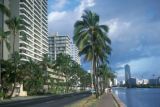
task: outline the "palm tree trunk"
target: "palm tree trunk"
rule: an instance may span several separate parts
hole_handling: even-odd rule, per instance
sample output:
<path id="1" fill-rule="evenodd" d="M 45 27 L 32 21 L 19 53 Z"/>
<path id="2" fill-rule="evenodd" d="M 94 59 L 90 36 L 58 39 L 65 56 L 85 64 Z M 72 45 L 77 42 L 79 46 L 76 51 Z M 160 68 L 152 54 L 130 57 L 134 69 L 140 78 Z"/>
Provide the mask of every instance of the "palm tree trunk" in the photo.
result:
<path id="1" fill-rule="evenodd" d="M 99 93 L 98 80 L 98 76 L 96 71 L 95 74 L 96 80 L 95 78 L 96 86 L 96 97 L 98 98 L 99 97 Z"/>
<path id="2" fill-rule="evenodd" d="M 100 93 L 102 96 L 103 92 L 103 83 L 102 76 L 100 76 Z"/>
<path id="3" fill-rule="evenodd" d="M 16 67 L 15 54 L 15 41 L 16 33 L 14 31 L 13 44 L 13 51 L 14 65 L 14 82 L 12 90 L 10 95 L 8 96 L 11 97 L 12 97 L 13 94 L 16 86 Z"/>
<path id="4" fill-rule="evenodd" d="M 96 70 L 96 57 L 94 55 L 93 62 L 93 66 L 92 64 L 93 70 L 93 78 L 94 88 L 96 92 L 96 97 L 97 99 L 99 95 L 98 92 L 98 80 Z"/>

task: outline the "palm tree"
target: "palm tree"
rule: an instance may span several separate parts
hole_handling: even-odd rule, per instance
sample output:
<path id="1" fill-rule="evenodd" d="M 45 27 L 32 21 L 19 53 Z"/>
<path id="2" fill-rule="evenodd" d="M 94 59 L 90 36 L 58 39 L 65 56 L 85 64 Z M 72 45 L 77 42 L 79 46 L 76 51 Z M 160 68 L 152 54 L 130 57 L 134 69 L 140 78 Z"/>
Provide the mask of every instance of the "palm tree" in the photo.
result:
<path id="1" fill-rule="evenodd" d="M 1 54 L 2 52 L 2 59 L 3 57 L 3 43 L 5 42 L 8 49 L 9 51 L 10 48 L 8 40 L 8 37 L 10 33 L 10 31 L 6 31 L 5 33 L 2 27 L 0 30 L 0 43 L 2 47 Z M 10 10 L 4 5 L 0 3 L 0 12 L 1 12 L 7 16 L 10 17 L 11 15 Z"/>
<path id="2" fill-rule="evenodd" d="M 14 69 L 13 72 L 14 70 L 13 75 L 14 80 L 12 89 L 10 94 L 9 97 L 12 97 L 13 94 L 16 86 L 17 81 L 19 84 L 20 80 L 19 80 L 21 75 L 18 74 L 21 74 L 21 70 L 20 72 L 19 67 L 20 67 L 22 63 L 20 54 L 18 52 L 14 52 L 13 55 L 15 56 L 10 59 L 12 63 L 13 69 Z"/>
<path id="3" fill-rule="evenodd" d="M 107 36 L 108 28 L 106 25 L 99 25 L 99 16 L 95 13 L 88 10 L 86 10 L 84 14 L 82 16 L 82 20 L 79 20 L 75 23 L 74 28 L 74 35 L 73 39 L 80 51 L 80 53 L 79 54 L 84 56 L 85 60 L 90 61 L 92 62 L 92 66 L 93 72 L 94 87 L 96 91 L 96 97 L 98 97 L 98 84 L 97 76 L 96 72 L 97 64 L 99 61 L 104 61 L 109 53 L 110 53 L 111 49 L 110 47 L 111 41 Z"/>
<path id="4" fill-rule="evenodd" d="M 98 73 L 98 77 L 100 78 L 100 94 L 102 94 L 104 90 L 105 89 L 107 84 L 108 84 L 109 74 L 109 70 L 107 64 L 101 64 L 103 65 L 99 65 L 97 69 Z"/>
<path id="5" fill-rule="evenodd" d="M 1 49 L 2 56 L 3 58 L 3 44 L 5 43 L 7 47 L 8 50 L 10 50 L 10 45 L 8 39 L 9 34 L 10 36 L 10 31 L 3 32 L 5 31 L 1 30 L 0 31 L 0 43 L 2 46 L 2 51 Z"/>
<path id="6" fill-rule="evenodd" d="M 28 24 L 23 21 L 20 17 L 12 17 L 14 18 L 10 18 L 4 22 L 7 24 L 7 25 L 10 31 L 12 36 L 13 36 L 13 40 L 12 47 L 13 45 L 12 50 L 12 57 L 14 60 L 14 65 L 15 63 L 14 71 L 16 75 L 16 68 L 17 70 L 16 65 L 16 54 L 17 52 L 15 50 L 16 40 L 15 42 L 16 38 L 16 37 L 20 35 L 22 39 L 22 36 L 27 36 L 22 33 L 20 33 L 21 30 L 25 30 L 27 28 L 24 26 L 30 26 Z M 13 93 L 15 88 L 16 83 L 16 79 L 17 79 L 15 74 L 15 79 L 12 91 L 10 96 L 12 96 Z"/>
<path id="7" fill-rule="evenodd" d="M 13 70 L 13 65 L 11 61 L 12 60 L 0 60 L 0 63 L 2 67 L 4 72 L 1 72 L 2 78 L 1 77 L 1 82 L 2 86 L 1 91 L 3 94 L 2 98 L 5 98 L 9 95 L 7 95 L 9 91 L 12 86 L 12 84 L 14 81 L 13 73 L 14 75 L 12 68 Z"/>
<path id="8" fill-rule="evenodd" d="M 25 26 L 30 26 L 28 24 L 23 21 L 20 17 L 14 17 L 12 18 L 11 18 L 5 21 L 7 25 L 11 32 L 12 37 L 13 35 L 13 40 L 12 47 L 13 45 L 12 50 L 13 48 L 12 53 L 16 52 L 15 51 L 15 41 L 17 36 L 22 36 L 24 35 L 20 35 L 20 31 L 23 30 L 27 29 L 26 28 Z"/>
<path id="9" fill-rule="evenodd" d="M 11 15 L 11 13 L 9 9 L 4 5 L 0 3 L 0 11 L 8 17 L 12 16 Z"/>
<path id="10" fill-rule="evenodd" d="M 2 58 L 3 60 L 3 44 L 5 43 L 7 47 L 8 50 L 10 50 L 10 45 L 8 41 L 8 37 L 10 33 L 9 31 L 4 32 L 3 30 L 0 30 L 0 39 L 1 51 L 0 49 L 1 53 L 0 51 L 1 55 L 0 58 L 1 56 L 0 60 Z M 1 63 L 0 66 L 0 83 L 2 87 L 3 87 L 1 83 L 2 83 L 1 79 L 2 81 L 1 76 L 2 78 L 1 73 L 2 69 L 1 68 Z M 4 89 L 0 90 L 3 91 L 3 90 Z"/>
<path id="11" fill-rule="evenodd" d="M 2 12 L 2 14 L 4 14 L 9 17 L 11 16 L 11 14 L 9 10 L 6 6 L 0 3 L 0 12 Z M 2 47 L 2 50 L 0 50 L 1 51 L 0 53 L 2 53 L 1 57 L 3 58 L 3 42 L 2 42 L 3 40 L 5 41 L 6 39 L 5 39 L 6 33 L 5 34 L 3 30 L 2 31 L 0 31 L 1 32 L 1 35 L 0 36 L 1 36 L 0 39 L 2 39 L 0 40 L 1 41 L 1 43 L 0 43 Z M 1 69 L 1 65 L 0 65 L 0 84 L 1 84 L 1 71 L 3 70 Z M 8 43 L 6 42 L 8 48 L 9 49 L 9 46 Z M 4 35 L 2 36 L 2 34 Z M 3 29 L 3 28 L 2 28 Z M 5 40 L 4 39 L 5 39 Z"/>

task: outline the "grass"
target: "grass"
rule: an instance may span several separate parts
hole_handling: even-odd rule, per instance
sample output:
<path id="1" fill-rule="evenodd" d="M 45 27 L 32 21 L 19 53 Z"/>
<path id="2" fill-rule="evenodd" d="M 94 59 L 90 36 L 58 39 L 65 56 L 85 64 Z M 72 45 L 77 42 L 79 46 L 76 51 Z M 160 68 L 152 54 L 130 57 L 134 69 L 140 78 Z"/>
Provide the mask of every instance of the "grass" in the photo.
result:
<path id="1" fill-rule="evenodd" d="M 97 98 L 93 95 L 91 96 L 90 96 L 81 100 L 70 105 L 64 106 L 67 107 L 96 107 L 97 105 L 98 99 L 95 99 Z"/>

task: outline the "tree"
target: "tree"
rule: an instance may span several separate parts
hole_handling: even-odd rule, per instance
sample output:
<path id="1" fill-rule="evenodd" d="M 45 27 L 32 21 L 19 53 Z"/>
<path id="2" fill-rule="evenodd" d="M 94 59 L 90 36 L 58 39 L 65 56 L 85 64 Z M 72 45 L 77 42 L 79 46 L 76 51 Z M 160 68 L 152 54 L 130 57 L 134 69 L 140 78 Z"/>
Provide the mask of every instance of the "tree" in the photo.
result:
<path id="1" fill-rule="evenodd" d="M 12 96 L 15 86 L 13 86 L 13 84 L 15 81 L 15 76 L 16 78 L 16 83 L 22 84 L 20 83 L 22 83 L 25 76 L 24 72 L 23 71 L 24 65 L 22 61 L 20 60 L 20 56 L 16 51 L 15 55 L 15 59 L 12 58 L 7 60 L 1 60 L 1 63 L 0 63 L 2 66 L 3 71 L 2 74 L 2 88 L 5 95 L 6 98 L 7 97 L 11 98 L 10 97 Z M 10 93 L 10 95 L 8 96 L 6 96 L 8 94 Z M 16 71 L 16 72 L 14 71 L 15 69 Z"/>
<path id="2" fill-rule="evenodd" d="M 3 59 L 3 44 L 5 43 L 7 47 L 8 50 L 10 50 L 10 45 L 8 41 L 8 37 L 10 33 L 9 31 L 4 32 L 3 30 L 0 30 L 0 39 L 1 51 L 0 49 L 1 57 L 0 55 L 1 58 L 0 59 Z M 0 84 L 2 87 L 3 88 L 2 83 L 2 81 L 1 76 L 2 78 L 1 73 L 2 69 L 1 68 L 1 63 L 0 65 Z M 0 90 L 2 91 L 3 94 L 3 89 L 2 90 L 0 86 Z"/>
<path id="3" fill-rule="evenodd" d="M 68 93 L 69 89 L 69 83 L 70 75 L 69 75 L 71 71 L 71 57 L 69 55 L 63 54 L 62 53 L 58 55 L 56 61 L 55 66 L 57 66 L 57 67 L 61 73 L 62 74 L 64 75 L 65 79 L 65 88 L 66 86 L 65 92 Z"/>
<path id="4" fill-rule="evenodd" d="M 30 26 L 28 24 L 23 21 L 20 17 L 12 17 L 14 18 L 9 18 L 9 19 L 5 21 L 10 31 L 12 36 L 13 36 L 13 40 L 12 47 L 13 45 L 12 50 L 12 56 L 14 60 L 15 68 L 14 66 L 14 71 L 15 73 L 16 74 L 16 68 L 17 70 L 16 65 L 16 54 L 17 52 L 15 50 L 16 41 L 15 41 L 17 36 L 19 36 L 21 30 L 25 30 L 27 28 L 24 26 Z M 13 88 L 10 96 L 12 96 L 15 88 L 16 82 L 16 78 L 17 80 L 16 76 L 15 74 L 15 76 L 15 78 Z M 21 33 L 21 39 L 23 36 L 27 36 L 23 33 Z"/>
<path id="5" fill-rule="evenodd" d="M 43 93 L 43 89 L 45 81 L 44 74 L 44 70 L 43 72 L 42 67 L 39 66 L 41 66 L 39 62 L 34 62 L 30 57 L 29 61 L 26 61 L 24 65 L 25 65 L 23 69 L 25 70 L 24 84 L 24 88 L 27 90 L 28 94 L 32 95 L 34 94 Z"/>
<path id="6" fill-rule="evenodd" d="M 0 31 L 0 43 L 2 46 L 2 51 L 1 49 L 2 56 L 3 58 L 3 44 L 5 43 L 8 50 L 10 50 L 10 44 L 8 40 L 8 36 L 10 35 L 10 31 L 3 32 L 5 31 L 1 30 Z"/>
<path id="7" fill-rule="evenodd" d="M 103 90 L 109 86 L 109 78 L 112 82 L 115 77 L 116 77 L 113 71 L 111 71 L 111 70 L 108 66 L 108 65 L 104 63 L 104 64 L 99 65 L 97 69 L 99 78 L 100 78 L 100 92 L 101 94 L 105 91 Z"/>
<path id="8" fill-rule="evenodd" d="M 3 92 L 3 96 L 1 97 L 5 98 L 8 97 L 7 94 L 11 88 L 12 86 L 12 84 L 14 80 L 12 66 L 13 68 L 11 61 L 12 60 L 0 60 L 0 63 L 2 67 L 2 69 L 1 76 L 2 74 L 1 79 L 1 83 L 2 87 L 1 91 Z"/>
<path id="9" fill-rule="evenodd" d="M 94 83 L 94 87 L 96 91 L 96 97 L 98 97 L 98 81 L 96 72 L 97 64 L 99 61 L 103 61 L 106 60 L 107 57 L 111 50 L 110 46 L 111 42 L 107 35 L 108 29 L 109 28 L 105 25 L 99 25 L 99 16 L 95 13 L 88 10 L 86 10 L 82 16 L 82 20 L 78 20 L 75 24 L 74 27 L 74 35 L 73 39 L 80 51 L 80 53 L 79 54 L 84 56 L 85 60 L 90 61 L 92 62 L 93 76 Z"/>
<path id="10" fill-rule="evenodd" d="M 43 75 L 45 80 L 45 84 L 43 85 L 48 85 L 48 91 L 49 89 L 49 77 L 48 68 L 51 68 L 51 60 L 48 56 L 48 54 L 44 54 L 42 59 L 43 60 L 39 62 L 39 64 L 43 72 Z"/>
<path id="11" fill-rule="evenodd" d="M 0 50 L 0 53 L 2 53 L 1 57 L 0 55 L 1 59 L 3 59 L 3 45 L 3 41 L 7 41 L 6 40 L 5 38 L 7 34 L 7 32 L 4 33 L 3 27 L 1 31 L 0 30 L 1 34 L 0 37 L 1 41 L 0 46 L 1 44 L 1 48 L 2 50 Z M 4 14 L 9 17 L 11 16 L 11 14 L 8 8 L 4 5 L 0 3 L 0 13 L 1 11 L 3 15 Z M 1 83 L 1 71 L 2 73 L 1 64 L 0 66 L 0 85 Z M 7 46 L 8 50 L 9 48 L 8 42 L 6 42 Z M 3 90 L 3 89 L 2 88 L 2 90 Z M 3 92 L 2 91 L 2 93 L 3 93 Z"/>
<path id="12" fill-rule="evenodd" d="M 12 53 L 16 52 L 15 51 L 15 47 L 16 43 L 15 45 L 16 40 L 15 42 L 17 36 L 25 36 L 23 35 L 19 35 L 21 30 L 25 30 L 27 28 L 24 26 L 30 26 L 28 24 L 23 21 L 20 17 L 12 17 L 14 18 L 9 18 L 9 19 L 5 21 L 8 27 L 11 32 L 12 37 L 13 35 L 13 40 L 12 47 L 13 45 L 12 50 L 13 48 Z"/>
<path id="13" fill-rule="evenodd" d="M 14 79 L 13 86 L 12 90 L 11 88 L 11 92 L 9 96 L 10 97 L 12 97 L 13 94 L 16 86 L 17 81 L 19 84 L 21 81 L 21 77 L 19 76 L 23 76 L 19 74 L 21 74 L 21 70 L 19 68 L 22 63 L 21 58 L 18 52 L 14 52 L 13 54 L 14 56 L 10 59 L 12 64 L 12 68 L 14 72 L 13 73 L 12 75 Z"/>
<path id="14" fill-rule="evenodd" d="M 9 9 L 4 5 L 0 3 L 0 11 L 8 17 L 12 16 L 11 15 L 11 13 Z"/>

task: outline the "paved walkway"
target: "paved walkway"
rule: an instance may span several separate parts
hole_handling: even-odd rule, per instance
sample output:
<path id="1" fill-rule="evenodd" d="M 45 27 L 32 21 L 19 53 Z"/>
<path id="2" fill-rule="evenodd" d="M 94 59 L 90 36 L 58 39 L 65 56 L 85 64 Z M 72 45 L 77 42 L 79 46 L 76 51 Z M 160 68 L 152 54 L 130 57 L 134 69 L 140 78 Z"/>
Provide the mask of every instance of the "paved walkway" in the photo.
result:
<path id="1" fill-rule="evenodd" d="M 116 107 L 114 100 L 112 96 L 112 94 L 108 93 L 109 94 L 104 94 L 100 99 L 99 103 L 97 107 Z"/>

